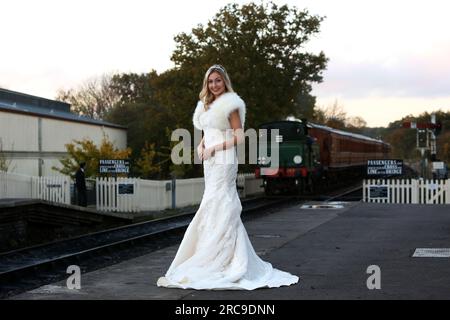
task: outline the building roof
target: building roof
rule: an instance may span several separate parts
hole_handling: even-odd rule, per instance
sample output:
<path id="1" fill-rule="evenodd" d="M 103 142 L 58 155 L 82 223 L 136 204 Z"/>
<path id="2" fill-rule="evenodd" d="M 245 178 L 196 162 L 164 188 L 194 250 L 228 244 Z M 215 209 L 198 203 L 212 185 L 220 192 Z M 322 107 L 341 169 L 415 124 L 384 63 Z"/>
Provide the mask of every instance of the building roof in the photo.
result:
<path id="1" fill-rule="evenodd" d="M 126 127 L 100 120 L 95 119 L 85 116 L 75 114 L 70 111 L 70 104 L 58 101 L 21 93 L 0 88 L 0 111 L 18 113 L 43 117 L 90 124 L 93 125 L 104 126 L 122 129 L 127 129 Z"/>
<path id="2" fill-rule="evenodd" d="M 316 128 L 343 135 L 355 138 L 374 142 L 388 145 L 388 143 L 384 142 L 384 141 L 360 134 L 350 132 L 332 128 L 324 125 L 315 124 L 315 123 L 308 122 L 308 126 L 312 128 Z"/>

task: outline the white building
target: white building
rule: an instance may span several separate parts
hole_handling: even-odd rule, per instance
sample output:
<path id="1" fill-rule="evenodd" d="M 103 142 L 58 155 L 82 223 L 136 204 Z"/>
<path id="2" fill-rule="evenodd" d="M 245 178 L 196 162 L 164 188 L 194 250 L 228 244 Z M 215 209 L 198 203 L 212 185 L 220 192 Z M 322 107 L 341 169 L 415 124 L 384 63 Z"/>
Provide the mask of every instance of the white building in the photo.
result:
<path id="1" fill-rule="evenodd" d="M 57 171 L 51 170 L 53 166 L 61 168 L 60 159 L 67 156 L 65 144 L 72 143 L 74 139 L 79 140 L 87 138 L 93 141 L 97 145 L 101 144 L 104 132 L 119 150 L 127 147 L 127 131 L 126 127 L 78 115 L 70 112 L 70 104 L 29 95 L 0 88 L 0 140 L 3 156 L 10 164 L 8 172 L 37 176 L 60 175 Z"/>

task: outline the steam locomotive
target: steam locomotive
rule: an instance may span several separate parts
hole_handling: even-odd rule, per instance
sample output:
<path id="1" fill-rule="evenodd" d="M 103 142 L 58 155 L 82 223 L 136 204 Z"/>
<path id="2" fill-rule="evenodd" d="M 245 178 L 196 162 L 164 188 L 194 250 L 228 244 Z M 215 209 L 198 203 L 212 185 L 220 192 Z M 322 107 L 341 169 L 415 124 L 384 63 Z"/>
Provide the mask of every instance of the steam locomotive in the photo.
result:
<path id="1" fill-rule="evenodd" d="M 256 178 L 262 178 L 265 194 L 270 195 L 293 191 L 298 194 L 308 193 L 320 188 L 350 179 L 364 176 L 368 159 L 385 159 L 389 157 L 390 145 L 382 141 L 362 135 L 335 129 L 329 127 L 308 122 L 304 120 L 300 121 L 285 120 L 265 123 L 259 127 L 258 156 L 258 164 L 255 172 Z M 278 166 L 272 164 L 274 152 L 278 152 Z M 274 133 L 273 129 L 278 129 L 276 136 L 272 137 Z"/>

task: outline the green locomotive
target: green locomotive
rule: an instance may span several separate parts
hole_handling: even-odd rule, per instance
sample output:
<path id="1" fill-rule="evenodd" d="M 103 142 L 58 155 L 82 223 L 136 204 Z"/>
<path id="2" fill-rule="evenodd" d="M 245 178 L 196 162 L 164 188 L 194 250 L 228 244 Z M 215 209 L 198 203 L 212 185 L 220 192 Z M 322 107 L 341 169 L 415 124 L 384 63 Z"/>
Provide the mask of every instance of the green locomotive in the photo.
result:
<path id="1" fill-rule="evenodd" d="M 292 191 L 298 194 L 309 193 L 328 184 L 352 177 L 362 176 L 368 159 L 383 159 L 388 157 L 390 150 L 390 146 L 382 141 L 365 136 L 307 122 L 306 120 L 298 121 L 284 120 L 286 121 L 276 121 L 262 124 L 259 128 L 258 155 L 258 165 L 255 171 L 255 176 L 262 179 L 266 195 L 279 194 Z M 278 165 L 273 163 L 273 157 L 278 154 Z"/>

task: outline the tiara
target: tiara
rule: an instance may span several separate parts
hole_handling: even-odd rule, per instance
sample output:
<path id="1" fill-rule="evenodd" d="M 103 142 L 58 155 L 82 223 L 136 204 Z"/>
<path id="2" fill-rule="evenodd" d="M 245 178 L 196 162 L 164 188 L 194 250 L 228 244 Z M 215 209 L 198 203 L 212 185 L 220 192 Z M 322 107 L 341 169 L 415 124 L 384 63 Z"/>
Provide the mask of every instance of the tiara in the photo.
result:
<path id="1" fill-rule="evenodd" d="M 208 72 L 212 70 L 217 69 L 223 72 L 224 73 L 226 73 L 224 68 L 220 65 L 216 64 L 212 66 L 208 69 Z"/>

